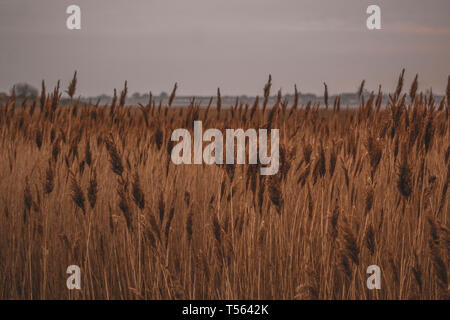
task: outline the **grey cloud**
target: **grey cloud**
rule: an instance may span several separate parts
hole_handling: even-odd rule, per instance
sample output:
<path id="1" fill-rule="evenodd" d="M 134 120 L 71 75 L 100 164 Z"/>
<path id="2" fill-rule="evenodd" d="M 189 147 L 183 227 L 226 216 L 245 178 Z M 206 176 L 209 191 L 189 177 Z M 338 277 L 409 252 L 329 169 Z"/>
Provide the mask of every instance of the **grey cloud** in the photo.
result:
<path id="1" fill-rule="evenodd" d="M 120 87 L 127 78 L 131 91 L 169 91 L 174 82 L 180 82 L 180 94 L 213 95 L 218 85 L 225 94 L 260 94 L 267 75 L 273 73 L 275 88 L 291 91 L 296 82 L 303 92 L 321 93 L 323 80 L 328 83 L 331 92 L 352 91 L 363 78 L 374 88 L 380 83 L 388 90 L 392 87 L 401 68 L 406 67 L 408 74 L 420 73 L 423 86 L 433 86 L 436 92 L 443 92 L 450 69 L 450 40 L 448 16 L 450 5 L 449 0 L 418 0 L 376 1 L 381 6 L 383 31 L 368 31 L 365 27 L 366 7 L 374 1 L 358 0 L 226 0 L 76 0 L 82 9 L 82 31 L 68 31 L 65 27 L 65 8 L 75 1 L 59 0 L 3 0 L 0 4 L 0 90 L 7 90 L 13 83 L 25 80 L 37 86 L 42 78 L 53 84 L 58 79 L 68 82 L 75 68 L 79 73 L 80 94 L 91 95 L 111 92 L 114 87 Z"/>

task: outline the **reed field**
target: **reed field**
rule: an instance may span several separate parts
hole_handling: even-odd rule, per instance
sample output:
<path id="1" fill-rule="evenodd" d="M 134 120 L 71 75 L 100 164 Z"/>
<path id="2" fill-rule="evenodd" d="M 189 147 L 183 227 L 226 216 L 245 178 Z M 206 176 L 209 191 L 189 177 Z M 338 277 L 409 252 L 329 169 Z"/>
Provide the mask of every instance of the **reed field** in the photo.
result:
<path id="1" fill-rule="evenodd" d="M 417 77 L 412 84 L 404 84 L 403 72 L 399 77 L 396 90 L 384 101 L 381 90 L 366 98 L 360 94 L 360 107 L 354 108 L 342 107 L 338 98 L 331 100 L 325 91 L 325 103 L 298 104 L 298 91 L 295 101 L 288 103 L 280 91 L 275 104 L 268 102 L 273 90 L 270 79 L 253 105 L 222 106 L 220 94 L 207 107 L 198 105 L 194 98 L 188 108 L 173 106 L 176 85 L 166 104 L 156 104 L 151 97 L 147 105 L 126 106 L 127 87 L 116 92 L 112 103 L 107 105 L 85 103 L 75 99 L 77 80 L 75 75 L 68 88 L 43 89 L 38 98 L 19 101 L 13 94 L 0 106 L 0 299 L 449 299 L 450 229 L 449 225 L 450 137 L 449 125 L 450 77 L 446 97 L 436 102 L 433 95 L 419 92 Z M 277 175 L 260 176 L 259 165 L 176 165 L 171 162 L 171 133 L 178 128 L 192 129 L 194 120 L 202 120 L 204 128 L 275 128 L 280 130 L 280 167 Z M 66 285 L 68 265 L 78 265 L 81 270 L 81 290 L 69 290 Z M 381 290 L 369 290 L 366 285 L 370 264 L 381 267 Z M 62 98 L 70 99 L 71 103 L 62 105 Z"/>

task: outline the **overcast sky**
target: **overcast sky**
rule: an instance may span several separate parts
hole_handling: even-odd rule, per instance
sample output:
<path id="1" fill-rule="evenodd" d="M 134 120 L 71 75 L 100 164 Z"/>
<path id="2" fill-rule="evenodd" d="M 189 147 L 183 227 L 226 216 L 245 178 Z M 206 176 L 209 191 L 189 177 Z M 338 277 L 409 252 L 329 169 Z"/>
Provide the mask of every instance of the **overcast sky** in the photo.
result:
<path id="1" fill-rule="evenodd" d="M 355 91 L 362 79 L 366 79 L 366 88 L 375 89 L 381 83 L 386 91 L 393 89 L 401 69 L 405 66 L 408 86 L 415 74 L 419 72 L 420 88 L 425 90 L 432 86 L 436 93 L 444 93 L 450 69 L 450 0 L 372 0 L 131 0 L 0 0 L 0 90 L 7 91 L 15 82 L 26 81 L 38 87 L 43 78 L 51 86 L 60 78 L 66 86 L 75 69 L 79 71 L 79 95 L 111 94 L 114 87 L 121 88 L 125 79 L 129 81 L 129 92 L 153 92 L 170 91 L 174 83 L 179 82 L 179 95 L 212 95 L 219 86 L 224 94 L 260 94 L 270 72 L 273 77 L 274 89 L 282 88 L 284 92 L 292 92 L 295 83 L 302 92 L 322 93 L 323 82 L 327 82 L 331 94 L 346 91 Z M 80 5 L 82 12 L 82 31 L 70 31 L 66 29 L 66 7 L 71 4 Z M 369 31 L 366 27 L 366 7 L 371 4 L 378 4 L 382 11 L 382 30 Z"/>

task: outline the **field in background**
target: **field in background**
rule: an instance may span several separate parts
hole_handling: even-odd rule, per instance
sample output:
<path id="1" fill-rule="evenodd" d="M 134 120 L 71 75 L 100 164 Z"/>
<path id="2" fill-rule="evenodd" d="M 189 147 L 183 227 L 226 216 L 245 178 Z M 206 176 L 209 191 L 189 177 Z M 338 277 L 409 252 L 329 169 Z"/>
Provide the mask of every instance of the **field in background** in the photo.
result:
<path id="1" fill-rule="evenodd" d="M 327 91 L 324 106 L 286 102 L 280 92 L 276 103 L 269 105 L 270 79 L 264 90 L 264 96 L 252 105 L 237 104 L 231 108 L 223 108 L 219 91 L 216 105 L 201 109 L 194 99 L 188 108 L 171 107 L 176 87 L 166 105 L 157 105 L 151 100 L 138 108 L 125 106 L 126 88 L 107 106 L 72 102 L 71 106 L 59 107 L 61 93 L 59 87 L 47 95 L 44 85 L 39 99 L 17 105 L 13 94 L 0 109 L 0 299 L 35 299 L 448 299 L 450 243 L 448 187 L 450 179 L 449 113 L 450 85 L 445 99 L 438 101 L 417 92 L 417 80 L 405 95 L 402 75 L 387 105 L 382 105 L 381 92 L 362 99 L 358 110 L 341 110 L 338 97 L 328 105 Z M 203 128 L 280 128 L 280 172 L 273 177 L 260 176 L 258 166 L 175 165 L 170 162 L 170 134 L 177 128 L 192 128 L 194 120 L 203 120 Z M 368 265 L 379 265 L 382 272 L 382 289 L 369 291 L 366 286 Z M 82 289 L 69 291 L 66 286 L 68 265 L 81 266 Z M 75 77 L 67 91 L 70 97 L 74 96 L 77 82 Z"/>

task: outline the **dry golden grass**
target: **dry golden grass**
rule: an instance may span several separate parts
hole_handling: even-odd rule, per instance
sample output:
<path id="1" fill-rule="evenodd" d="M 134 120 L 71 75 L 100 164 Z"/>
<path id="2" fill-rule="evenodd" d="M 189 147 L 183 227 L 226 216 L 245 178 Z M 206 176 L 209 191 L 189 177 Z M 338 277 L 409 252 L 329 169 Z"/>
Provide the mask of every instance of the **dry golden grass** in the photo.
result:
<path id="1" fill-rule="evenodd" d="M 126 89 L 108 106 L 88 105 L 75 101 L 69 106 L 59 106 L 61 94 L 58 86 L 50 96 L 44 92 L 36 101 L 26 101 L 20 108 L 12 96 L 0 109 L 0 298 L 37 299 L 423 299 L 449 299 L 448 282 L 450 246 L 448 186 L 450 178 L 449 114 L 450 88 L 442 102 L 417 92 L 417 79 L 409 92 L 412 102 L 407 104 L 401 75 L 397 89 L 386 106 L 381 106 L 380 94 L 374 94 L 356 110 L 343 110 L 337 98 L 331 111 L 312 104 L 288 106 L 280 92 L 275 106 L 267 105 L 272 83 L 266 84 L 262 103 L 223 108 L 220 99 L 217 107 L 200 108 L 195 102 L 187 109 L 150 104 L 138 108 L 125 106 Z M 177 128 L 191 128 L 195 119 L 203 121 L 204 128 L 279 128 L 281 168 L 278 174 L 271 177 L 260 176 L 257 166 L 175 165 L 170 162 L 170 133 Z M 366 287 L 367 266 L 377 264 L 382 269 L 382 290 L 369 291 Z M 66 289 L 66 267 L 73 264 L 81 266 L 82 290 Z M 75 76 L 66 93 L 73 99 L 76 86 Z M 174 102 L 175 86 L 169 104 Z"/>

